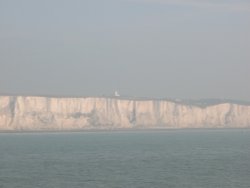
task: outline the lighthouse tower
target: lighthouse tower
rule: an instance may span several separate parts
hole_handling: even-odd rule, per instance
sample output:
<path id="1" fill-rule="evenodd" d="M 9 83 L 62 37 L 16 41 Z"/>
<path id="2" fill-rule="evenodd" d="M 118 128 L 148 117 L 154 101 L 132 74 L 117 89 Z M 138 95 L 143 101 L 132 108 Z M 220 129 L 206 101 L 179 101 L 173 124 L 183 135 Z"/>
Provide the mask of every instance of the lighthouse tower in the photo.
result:
<path id="1" fill-rule="evenodd" d="M 114 96 L 116 97 L 120 97 L 120 93 L 119 95 L 118 91 L 115 91 Z"/>

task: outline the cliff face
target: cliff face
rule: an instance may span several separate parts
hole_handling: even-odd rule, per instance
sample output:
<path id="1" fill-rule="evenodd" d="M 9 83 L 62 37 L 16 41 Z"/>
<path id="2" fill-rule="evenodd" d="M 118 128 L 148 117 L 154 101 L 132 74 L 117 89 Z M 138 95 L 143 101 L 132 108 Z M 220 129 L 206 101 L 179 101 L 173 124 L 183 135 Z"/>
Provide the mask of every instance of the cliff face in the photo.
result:
<path id="1" fill-rule="evenodd" d="M 69 130 L 89 128 L 134 128 L 138 127 L 153 128 L 212 128 L 216 127 L 227 128 L 237 128 L 250 127 L 250 106 L 225 103 L 201 108 L 196 106 L 179 104 L 168 101 L 142 100 L 131 100 L 115 98 L 58 98 L 36 97 L 27 97 L 19 96 L 15 97 L 9 96 L 0 96 L 0 130 Z"/>

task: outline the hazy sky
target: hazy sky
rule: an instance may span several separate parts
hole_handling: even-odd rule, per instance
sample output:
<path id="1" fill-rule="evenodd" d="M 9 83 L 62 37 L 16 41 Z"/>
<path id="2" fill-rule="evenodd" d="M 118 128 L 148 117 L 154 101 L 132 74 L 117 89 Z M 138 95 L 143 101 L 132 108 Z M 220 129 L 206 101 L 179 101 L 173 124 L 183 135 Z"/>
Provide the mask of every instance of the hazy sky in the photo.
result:
<path id="1" fill-rule="evenodd" d="M 77 95 L 90 96 L 108 95 L 117 90 L 123 95 L 151 97 L 192 98 L 225 98 L 245 100 L 250 100 L 250 0 L 66 0 L 0 0 L 0 93 L 28 94 Z"/>

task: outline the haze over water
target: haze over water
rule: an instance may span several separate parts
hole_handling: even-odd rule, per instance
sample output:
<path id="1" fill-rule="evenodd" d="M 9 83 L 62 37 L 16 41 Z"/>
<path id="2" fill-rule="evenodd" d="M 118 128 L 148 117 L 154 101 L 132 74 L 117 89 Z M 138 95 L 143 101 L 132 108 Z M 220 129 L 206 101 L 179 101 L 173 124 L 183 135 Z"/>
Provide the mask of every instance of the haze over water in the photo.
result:
<path id="1" fill-rule="evenodd" d="M 88 96 L 112 95 L 117 89 L 122 96 L 131 96 L 157 98 L 183 98 L 187 99 L 216 98 L 236 99 L 250 101 L 250 89 L 248 81 L 250 80 L 250 52 L 250 4 L 249 0 L 104 0 L 45 0 L 41 1 L 27 0 L 0 0 L 0 93 L 27 95 Z"/>
<path id="2" fill-rule="evenodd" d="M 132 187 L 147 187 L 164 188 L 168 187 L 213 188 L 217 187 L 222 188 L 246 188 L 250 187 L 250 162 L 249 158 L 250 154 L 250 131 L 246 129 L 239 130 L 179 130 L 157 131 L 88 132 L 72 133 L 0 133 L 0 187 L 3 188 L 40 188 L 64 188 L 91 187 L 95 188 L 102 187 Z"/>

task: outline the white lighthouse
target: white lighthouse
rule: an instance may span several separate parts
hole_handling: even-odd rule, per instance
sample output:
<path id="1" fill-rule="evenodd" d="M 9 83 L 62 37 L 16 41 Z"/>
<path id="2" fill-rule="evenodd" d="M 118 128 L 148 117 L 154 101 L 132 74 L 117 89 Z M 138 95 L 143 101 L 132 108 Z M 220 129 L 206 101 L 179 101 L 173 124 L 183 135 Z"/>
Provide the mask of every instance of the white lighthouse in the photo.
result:
<path id="1" fill-rule="evenodd" d="M 116 97 L 120 97 L 120 93 L 119 95 L 118 91 L 115 91 L 114 96 Z"/>

